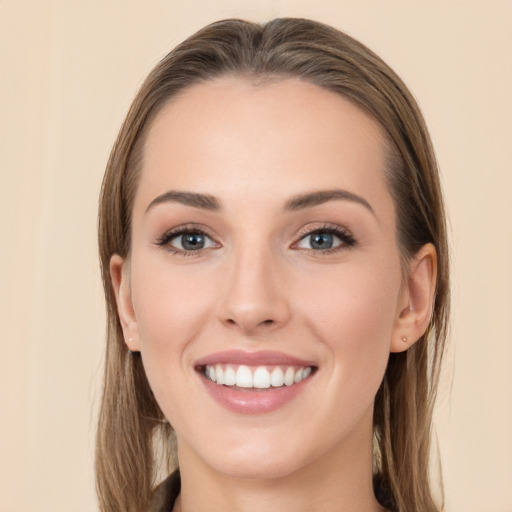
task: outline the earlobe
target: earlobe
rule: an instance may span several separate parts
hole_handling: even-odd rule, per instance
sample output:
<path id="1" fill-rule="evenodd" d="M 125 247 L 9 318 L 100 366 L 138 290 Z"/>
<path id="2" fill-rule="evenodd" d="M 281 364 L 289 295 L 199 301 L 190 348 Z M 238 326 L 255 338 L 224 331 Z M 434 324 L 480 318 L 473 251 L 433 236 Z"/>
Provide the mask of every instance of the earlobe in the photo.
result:
<path id="1" fill-rule="evenodd" d="M 128 268 L 129 262 L 118 254 L 114 254 L 110 260 L 110 273 L 117 306 L 118 313 L 125 341 L 129 350 L 134 351 L 140 351 L 137 323 L 131 296 L 131 291 Z"/>
<path id="2" fill-rule="evenodd" d="M 435 247 L 430 243 L 422 247 L 410 262 L 407 280 L 404 287 L 403 301 L 400 306 L 390 348 L 391 352 L 401 352 L 407 350 L 425 333 L 430 321 L 434 305 L 437 274 L 437 260 Z"/>

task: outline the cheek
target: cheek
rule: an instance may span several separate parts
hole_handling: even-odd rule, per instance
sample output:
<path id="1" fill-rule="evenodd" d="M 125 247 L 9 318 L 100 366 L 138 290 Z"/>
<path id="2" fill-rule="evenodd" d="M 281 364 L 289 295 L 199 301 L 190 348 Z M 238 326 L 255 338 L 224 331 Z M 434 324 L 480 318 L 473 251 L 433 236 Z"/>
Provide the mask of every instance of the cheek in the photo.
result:
<path id="1" fill-rule="evenodd" d="M 317 318 L 319 322 L 314 322 L 327 337 L 330 332 L 344 344 L 356 344 L 370 341 L 367 336 L 374 337 L 376 343 L 380 337 L 388 340 L 396 317 L 397 303 L 400 286 L 400 273 L 398 267 L 396 271 L 390 270 L 388 266 L 380 272 L 378 266 L 369 271 L 368 267 L 359 267 L 353 266 L 341 267 L 322 276 L 318 275 L 312 277 L 311 288 L 303 292 L 296 305 L 305 304 L 304 314 L 312 319 Z M 297 288 L 296 293 L 301 293 Z"/>
<path id="2" fill-rule="evenodd" d="M 349 387 L 353 392 L 346 394 L 359 400 L 365 395 L 366 402 L 373 397 L 379 386 L 385 370 L 390 350 L 390 342 L 396 322 L 398 298 L 400 291 L 401 276 L 399 267 L 390 270 L 389 264 L 379 271 L 380 265 L 340 268 L 326 276 L 316 276 L 315 283 L 328 286 L 316 286 L 317 291 L 313 293 L 301 293 L 296 289 L 297 305 L 303 312 L 302 316 L 307 319 L 307 330 L 312 331 L 315 339 L 320 340 L 328 351 L 327 363 L 340 387 Z"/>
<path id="3" fill-rule="evenodd" d="M 184 367 L 191 364 L 191 360 L 187 356 L 187 348 L 209 321 L 211 308 L 215 298 L 214 283 L 200 275 L 184 271 L 170 271 L 169 265 L 156 258 L 149 264 L 141 259 L 141 264 L 134 258 L 132 266 L 132 294 L 134 307 L 141 344 L 141 351 L 146 372 L 152 385 L 164 385 L 169 382 L 173 375 L 172 369 L 178 366 Z"/>
<path id="4" fill-rule="evenodd" d="M 183 334 L 188 330 L 193 331 L 199 327 L 197 316 L 201 314 L 206 304 L 212 300 L 211 279 L 206 271 L 199 266 L 191 269 L 187 266 L 170 265 L 165 255 L 160 254 L 149 257 L 142 255 L 138 258 L 133 256 L 132 271 L 132 296 L 139 329 L 143 339 L 151 343 L 156 343 L 161 334 L 167 333 L 169 336 L 174 331 L 178 334 Z"/>

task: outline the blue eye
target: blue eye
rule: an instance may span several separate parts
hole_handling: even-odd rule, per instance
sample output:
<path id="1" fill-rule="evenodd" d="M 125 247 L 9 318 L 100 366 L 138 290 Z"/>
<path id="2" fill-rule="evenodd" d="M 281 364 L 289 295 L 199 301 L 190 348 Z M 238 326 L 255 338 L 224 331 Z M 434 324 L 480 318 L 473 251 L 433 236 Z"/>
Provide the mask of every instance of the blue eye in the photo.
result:
<path id="1" fill-rule="evenodd" d="M 178 242 L 178 245 L 182 245 L 178 248 L 186 250 L 195 250 L 204 248 L 206 242 L 206 238 L 204 235 L 197 233 L 189 233 L 178 236 L 171 241 Z"/>
<path id="2" fill-rule="evenodd" d="M 324 251 L 335 251 L 344 247 L 349 247 L 355 245 L 355 240 L 351 234 L 346 229 L 338 228 L 324 228 L 310 232 L 301 238 L 295 247 L 302 249 L 306 249 L 319 252 Z"/>
<path id="3" fill-rule="evenodd" d="M 329 233 L 315 233 L 309 236 L 309 243 L 313 249 L 328 249 L 332 248 L 335 242 L 333 235 Z"/>
<path id="4" fill-rule="evenodd" d="M 187 251 L 193 251 L 213 247 L 214 245 L 213 241 L 209 237 L 202 233 L 196 232 L 188 232 L 186 233 L 179 234 L 169 240 L 168 244 L 177 249 Z"/>
<path id="5" fill-rule="evenodd" d="M 208 236 L 200 230 L 189 228 L 182 228 L 184 229 L 173 230 L 165 234 L 162 238 L 157 241 L 157 245 L 165 247 L 174 252 L 184 254 L 189 254 L 216 246 L 218 245 Z"/>

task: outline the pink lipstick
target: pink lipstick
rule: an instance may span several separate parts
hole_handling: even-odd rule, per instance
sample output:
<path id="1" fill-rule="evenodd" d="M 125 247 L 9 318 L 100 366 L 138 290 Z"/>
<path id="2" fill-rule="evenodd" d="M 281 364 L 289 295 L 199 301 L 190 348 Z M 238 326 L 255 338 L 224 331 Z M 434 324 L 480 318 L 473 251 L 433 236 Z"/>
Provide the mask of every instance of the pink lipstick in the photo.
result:
<path id="1" fill-rule="evenodd" d="M 195 367 L 208 393 L 221 405 L 231 411 L 244 414 L 259 414 L 275 410 L 283 406 L 303 391 L 308 385 L 317 368 L 314 362 L 302 359 L 282 353 L 271 351 L 249 352 L 235 350 L 216 353 L 200 359 L 196 362 Z"/>

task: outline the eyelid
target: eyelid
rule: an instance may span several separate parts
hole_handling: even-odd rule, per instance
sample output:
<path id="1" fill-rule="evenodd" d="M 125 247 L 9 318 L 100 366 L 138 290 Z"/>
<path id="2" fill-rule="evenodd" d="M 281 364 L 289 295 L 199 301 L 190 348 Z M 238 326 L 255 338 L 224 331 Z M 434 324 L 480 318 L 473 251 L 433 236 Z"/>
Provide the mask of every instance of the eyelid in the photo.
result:
<path id="1" fill-rule="evenodd" d="M 326 223 L 322 223 L 312 226 L 310 225 L 301 229 L 298 235 L 297 241 L 292 244 L 291 248 L 297 250 L 302 250 L 317 254 L 333 253 L 355 246 L 357 241 L 351 231 L 347 228 L 336 224 Z M 304 240 L 308 236 L 317 233 L 326 233 L 334 235 L 342 242 L 334 247 L 326 249 L 312 249 L 298 247 L 298 244 Z"/>
<path id="2" fill-rule="evenodd" d="M 347 249 L 357 244 L 357 241 L 349 229 L 343 226 L 326 222 L 305 226 L 298 232 L 296 241 L 289 247 L 292 249 L 305 251 L 318 255 L 336 252 Z M 185 256 L 196 256 L 209 250 L 222 247 L 222 244 L 217 241 L 215 236 L 210 233 L 208 229 L 201 225 L 191 223 L 174 227 L 168 230 L 154 242 L 156 245 L 166 249 L 172 253 Z M 326 233 L 331 234 L 339 239 L 340 243 L 334 247 L 326 249 L 312 249 L 298 247 L 299 243 L 308 236 L 316 233 Z M 172 240 L 180 236 L 188 233 L 201 235 L 209 239 L 213 245 L 209 247 L 205 247 L 194 250 L 186 250 L 175 247 L 170 244 Z"/>
<path id="3" fill-rule="evenodd" d="M 194 256 L 211 249 L 220 247 L 222 245 L 208 232 L 210 231 L 198 224 L 185 224 L 183 225 L 177 226 L 168 230 L 154 242 L 156 245 L 166 249 L 172 253 L 187 256 Z M 209 239 L 213 244 L 214 246 L 202 248 L 195 250 L 185 250 L 172 246 L 170 242 L 174 239 L 186 234 L 199 234 Z"/>

